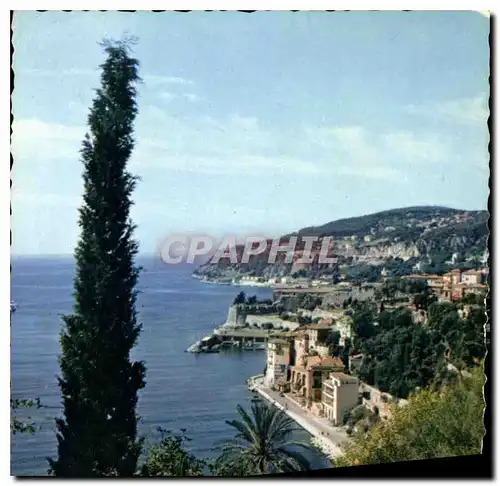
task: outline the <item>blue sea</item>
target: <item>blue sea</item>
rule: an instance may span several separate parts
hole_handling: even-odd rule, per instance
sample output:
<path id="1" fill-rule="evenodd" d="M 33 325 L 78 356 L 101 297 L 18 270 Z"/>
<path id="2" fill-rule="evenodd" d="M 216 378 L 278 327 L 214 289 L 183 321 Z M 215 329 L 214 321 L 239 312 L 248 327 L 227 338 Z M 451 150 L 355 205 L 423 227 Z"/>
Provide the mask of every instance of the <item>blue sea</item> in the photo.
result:
<path id="1" fill-rule="evenodd" d="M 158 439 L 157 426 L 176 432 L 185 427 L 191 450 L 199 457 L 211 458 L 216 454 L 212 448 L 218 443 L 233 436 L 232 428 L 224 422 L 237 417 L 236 405 L 248 407 L 252 396 L 245 384 L 247 377 L 264 372 L 265 351 L 244 351 L 227 353 L 194 355 L 183 351 L 191 344 L 213 331 L 215 327 L 225 321 L 229 305 L 241 289 L 229 286 L 203 284 L 190 276 L 195 267 L 177 265 L 169 266 L 154 257 L 137 259 L 143 268 L 138 287 L 140 292 L 137 307 L 143 327 L 139 342 L 133 353 L 133 359 L 145 360 L 147 368 L 146 386 L 140 393 L 138 412 L 140 416 L 139 433 L 146 436 L 146 444 L 152 444 Z M 18 257 L 12 259 L 11 298 L 19 306 L 11 320 L 11 389 L 13 398 L 40 398 L 44 408 L 30 411 L 31 416 L 41 428 L 34 434 L 18 434 L 12 437 L 11 458 L 11 473 L 16 476 L 47 475 L 47 457 L 56 457 L 56 441 L 54 417 L 61 416 L 60 395 L 57 383 L 59 346 L 60 314 L 71 313 L 73 302 L 73 281 L 75 268 L 73 258 L 50 258 Z M 326 457 L 313 451 L 309 457 L 315 468 L 329 467 Z M 246 288 L 247 294 L 269 299 L 271 290 L 263 288 Z M 296 433 L 297 440 L 310 440 L 309 434 L 302 430 Z"/>

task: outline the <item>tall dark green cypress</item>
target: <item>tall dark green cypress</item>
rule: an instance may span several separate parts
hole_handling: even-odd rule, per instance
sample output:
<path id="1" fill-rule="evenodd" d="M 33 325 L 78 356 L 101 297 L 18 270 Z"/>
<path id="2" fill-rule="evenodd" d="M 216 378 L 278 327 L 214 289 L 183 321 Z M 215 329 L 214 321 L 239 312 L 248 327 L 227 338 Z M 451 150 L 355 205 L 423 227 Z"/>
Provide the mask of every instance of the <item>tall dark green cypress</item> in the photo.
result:
<path id="1" fill-rule="evenodd" d="M 75 253 L 77 265 L 74 296 L 75 302 L 73 314 L 64 316 L 61 337 L 62 354 L 60 360 L 61 376 L 59 380 L 65 419 L 57 419 L 58 458 L 49 461 L 51 474 L 64 477 L 130 476 L 135 473 L 142 442 L 137 436 L 137 421 L 136 408 L 138 390 L 144 387 L 145 368 L 142 362 L 131 362 L 130 353 L 137 341 L 141 328 L 137 321 L 135 306 L 137 293 L 135 289 L 140 269 L 134 263 L 139 244 L 133 239 L 134 226 L 130 220 L 131 196 L 137 180 L 125 168 L 134 146 L 133 125 L 137 112 L 135 84 L 139 81 L 138 61 L 129 55 L 128 42 L 104 42 L 103 46 L 107 57 L 102 65 L 101 82 L 88 117 L 90 135 L 86 134 L 81 151 L 83 164 L 84 198 L 79 213 L 80 238 Z"/>

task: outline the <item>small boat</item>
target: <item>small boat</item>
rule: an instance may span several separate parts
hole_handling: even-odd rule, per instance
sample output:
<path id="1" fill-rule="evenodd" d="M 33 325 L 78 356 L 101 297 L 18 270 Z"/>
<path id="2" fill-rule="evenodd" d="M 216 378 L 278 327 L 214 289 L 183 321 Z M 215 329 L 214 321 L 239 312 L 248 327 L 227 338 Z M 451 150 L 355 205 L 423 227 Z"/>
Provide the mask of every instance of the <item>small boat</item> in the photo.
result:
<path id="1" fill-rule="evenodd" d="M 16 302 L 11 301 L 10 304 L 10 312 L 13 313 L 16 311 L 17 307 L 18 306 L 14 303 Z"/>

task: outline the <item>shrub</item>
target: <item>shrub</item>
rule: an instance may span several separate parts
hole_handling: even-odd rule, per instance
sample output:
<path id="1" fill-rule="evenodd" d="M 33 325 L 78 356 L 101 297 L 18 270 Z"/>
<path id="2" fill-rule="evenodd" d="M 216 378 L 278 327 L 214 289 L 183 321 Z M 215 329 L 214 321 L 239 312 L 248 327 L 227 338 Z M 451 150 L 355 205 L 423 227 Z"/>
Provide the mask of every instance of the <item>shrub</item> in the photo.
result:
<path id="1" fill-rule="evenodd" d="M 172 436 L 170 431 L 160 428 L 156 429 L 161 433 L 162 438 L 160 444 L 154 446 L 150 449 L 145 463 L 142 467 L 141 475 L 148 477 L 170 477 L 175 476 L 179 477 L 188 476 L 202 476 L 205 462 L 197 459 L 185 449 L 185 442 L 192 440 L 184 435 L 185 429 L 181 429 L 181 435 Z"/>
<path id="2" fill-rule="evenodd" d="M 343 455 L 335 460 L 335 466 L 345 466 L 425 459 L 443 457 L 479 454 L 485 430 L 483 421 L 484 403 L 483 391 L 484 381 L 484 371 L 481 366 L 470 370 L 471 375 L 452 385 L 442 387 L 439 391 L 421 390 L 410 396 L 407 406 L 395 407 L 391 418 L 386 421 L 381 421 L 372 428 L 365 437 L 355 437 L 353 441 L 343 447 Z"/>

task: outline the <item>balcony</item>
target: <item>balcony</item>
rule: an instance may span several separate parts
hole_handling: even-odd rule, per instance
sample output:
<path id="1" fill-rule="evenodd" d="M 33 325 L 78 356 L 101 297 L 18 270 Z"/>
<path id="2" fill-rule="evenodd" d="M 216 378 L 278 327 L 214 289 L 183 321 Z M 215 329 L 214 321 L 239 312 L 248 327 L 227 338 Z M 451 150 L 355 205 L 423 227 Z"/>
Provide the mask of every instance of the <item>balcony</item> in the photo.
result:
<path id="1" fill-rule="evenodd" d="M 334 398 L 328 395 L 326 395 L 323 393 L 321 398 L 321 402 L 325 405 L 332 408 L 335 406 L 335 402 Z"/>

